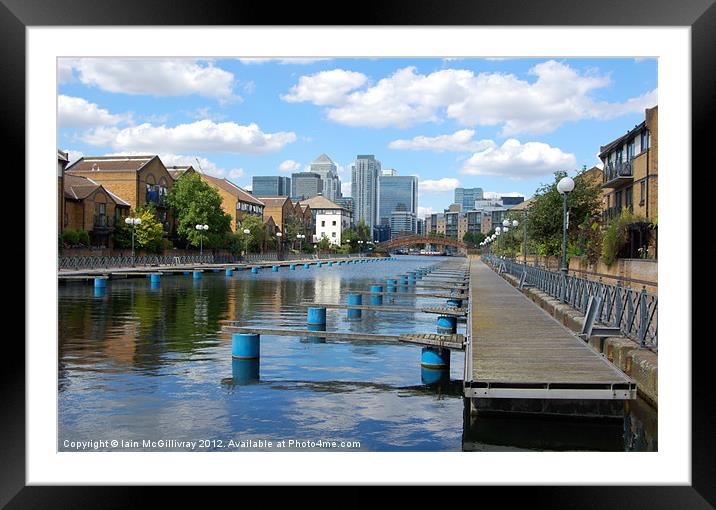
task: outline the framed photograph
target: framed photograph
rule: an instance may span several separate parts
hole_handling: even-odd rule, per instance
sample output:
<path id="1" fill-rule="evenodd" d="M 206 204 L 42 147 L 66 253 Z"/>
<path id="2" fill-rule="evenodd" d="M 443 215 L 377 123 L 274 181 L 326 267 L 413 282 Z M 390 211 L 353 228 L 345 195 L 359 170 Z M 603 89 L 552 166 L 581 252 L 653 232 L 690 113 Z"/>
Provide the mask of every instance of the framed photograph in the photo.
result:
<path id="1" fill-rule="evenodd" d="M 682 505 L 708 509 L 715 499 L 707 347 L 691 340 L 691 169 L 706 146 L 707 117 L 713 110 L 716 10 L 710 0 L 660 5 L 640 0 L 617 5 L 511 1 L 489 6 L 467 2 L 382 2 L 357 11 L 350 25 L 311 18 L 309 10 L 166 3 L 2 1 L 6 141 L 23 156 L 26 210 L 26 342 L 11 342 L 3 387 L 2 504 L 12 508 L 51 505 L 63 485 L 144 485 L 389 484 L 573 486 L 536 492 L 539 502 L 613 506 L 616 499 L 661 508 Z M 131 504 L 131 490 L 94 488 L 83 499 Z M 80 496 L 69 488 L 61 498 L 73 505 Z M 57 154 L 56 181 L 48 173 Z"/>

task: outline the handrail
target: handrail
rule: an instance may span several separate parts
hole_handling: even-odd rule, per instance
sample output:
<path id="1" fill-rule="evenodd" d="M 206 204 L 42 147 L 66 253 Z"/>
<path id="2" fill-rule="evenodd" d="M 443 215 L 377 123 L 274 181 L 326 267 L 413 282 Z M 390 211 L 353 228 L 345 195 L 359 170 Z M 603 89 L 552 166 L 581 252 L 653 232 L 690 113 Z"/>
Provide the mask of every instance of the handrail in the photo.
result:
<path id="1" fill-rule="evenodd" d="M 658 349 L 658 296 L 647 292 L 645 288 L 637 290 L 622 286 L 620 280 L 614 285 L 573 275 L 565 277 L 559 272 L 531 266 L 513 260 L 500 258 L 494 255 L 483 255 L 482 260 L 499 272 L 506 272 L 518 278 L 524 277 L 523 283 L 536 288 L 560 300 L 564 297 L 564 302 L 584 314 L 590 297 L 599 296 L 604 304 L 596 317 L 597 322 L 619 328 L 624 336 L 639 342 L 640 346 L 654 349 Z"/>

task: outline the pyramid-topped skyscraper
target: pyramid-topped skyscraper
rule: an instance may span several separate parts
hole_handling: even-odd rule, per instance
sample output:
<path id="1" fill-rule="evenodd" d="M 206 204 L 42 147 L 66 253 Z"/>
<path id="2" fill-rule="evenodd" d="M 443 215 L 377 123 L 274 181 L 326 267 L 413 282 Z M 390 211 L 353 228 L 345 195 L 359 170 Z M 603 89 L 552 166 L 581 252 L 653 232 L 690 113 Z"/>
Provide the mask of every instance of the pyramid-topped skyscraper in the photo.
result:
<path id="1" fill-rule="evenodd" d="M 323 183 L 323 189 L 322 193 L 324 197 L 332 201 L 341 198 L 341 184 L 337 172 L 337 165 L 324 153 L 317 157 L 310 165 L 310 172 L 319 174 Z"/>

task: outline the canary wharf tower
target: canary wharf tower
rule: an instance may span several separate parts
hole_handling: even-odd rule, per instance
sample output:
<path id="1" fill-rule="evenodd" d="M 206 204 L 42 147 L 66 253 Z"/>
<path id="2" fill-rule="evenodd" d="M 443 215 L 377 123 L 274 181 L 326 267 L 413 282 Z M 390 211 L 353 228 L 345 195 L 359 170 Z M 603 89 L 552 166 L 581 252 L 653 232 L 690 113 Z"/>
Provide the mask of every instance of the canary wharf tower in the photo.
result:
<path id="1" fill-rule="evenodd" d="M 380 161 L 376 160 L 374 155 L 358 155 L 352 168 L 352 176 L 351 189 L 354 205 L 354 220 L 356 224 L 362 220 L 373 232 L 373 228 L 376 224 L 377 206 L 377 182 L 381 167 Z"/>

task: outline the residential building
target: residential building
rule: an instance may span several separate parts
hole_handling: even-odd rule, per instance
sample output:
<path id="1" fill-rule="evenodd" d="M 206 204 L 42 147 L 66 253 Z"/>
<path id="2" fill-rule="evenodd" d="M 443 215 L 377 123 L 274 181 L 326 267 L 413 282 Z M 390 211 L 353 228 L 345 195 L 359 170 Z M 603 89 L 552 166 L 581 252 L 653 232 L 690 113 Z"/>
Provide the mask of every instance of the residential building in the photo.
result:
<path id="1" fill-rule="evenodd" d="M 167 193 L 173 185 L 174 179 L 157 155 L 147 155 L 145 156 L 117 156 L 83 157 L 66 168 L 65 173 L 88 178 L 100 184 L 107 190 L 128 203 L 133 210 L 140 206 L 151 205 L 155 207 L 159 221 L 164 225 L 165 230 L 171 234 L 172 223 L 168 217 L 168 210 L 165 202 Z"/>
<path id="2" fill-rule="evenodd" d="M 504 205 L 502 199 L 482 199 L 475 201 L 474 210 L 480 213 L 480 224 L 481 232 L 485 234 L 489 233 L 495 226 L 500 226 L 506 217 L 510 207 Z"/>
<path id="3" fill-rule="evenodd" d="M 374 155 L 358 155 L 352 168 L 351 193 L 354 204 L 354 220 L 356 224 L 362 221 L 373 231 L 373 227 L 377 224 L 377 182 L 381 167 L 380 161 L 376 160 Z"/>
<path id="4" fill-rule="evenodd" d="M 286 232 L 286 221 L 295 214 L 294 205 L 290 198 L 285 196 L 275 197 L 269 197 L 257 196 L 259 197 L 254 197 L 262 202 L 264 205 L 263 217 L 265 224 L 271 217 L 276 227 L 276 231 L 280 231 L 282 234 Z"/>
<path id="5" fill-rule="evenodd" d="M 69 161 L 68 153 L 61 151 L 58 148 L 57 153 L 58 162 L 57 166 L 58 188 L 57 186 L 58 194 L 57 198 L 58 208 L 58 214 L 57 218 L 58 226 L 58 234 L 62 233 L 64 226 L 64 220 L 65 216 L 64 211 L 64 207 L 65 203 L 64 198 L 64 175 L 66 167 Z"/>
<path id="6" fill-rule="evenodd" d="M 391 214 L 389 219 L 390 235 L 390 239 L 406 235 L 411 235 L 416 233 L 416 214 L 410 211 L 394 210 Z"/>
<path id="7" fill-rule="evenodd" d="M 299 204 L 302 210 L 302 229 L 303 229 L 300 233 L 306 236 L 306 239 L 312 239 L 313 234 L 315 231 L 315 222 L 313 216 L 313 212 L 311 208 L 308 204 L 304 202 L 300 202 Z M 296 240 L 292 240 L 293 243 Z"/>
<path id="8" fill-rule="evenodd" d="M 291 198 L 295 200 L 305 200 L 323 193 L 323 182 L 320 174 L 312 172 L 301 172 L 299 173 L 293 173 L 291 178 L 292 184 Z M 260 197 L 264 195 L 256 195 Z"/>
<path id="9" fill-rule="evenodd" d="M 408 212 L 415 216 L 417 212 L 418 188 L 418 178 L 415 176 L 409 176 L 387 175 L 381 174 L 378 178 L 378 210 L 377 212 L 378 224 L 383 225 L 390 225 L 392 213 L 396 211 Z"/>
<path id="10" fill-rule="evenodd" d="M 172 177 L 174 181 L 178 180 L 182 175 L 188 174 L 197 173 L 191 165 L 186 166 L 170 166 L 166 167 L 168 171 Z"/>
<path id="11" fill-rule="evenodd" d="M 604 211 L 604 219 L 610 219 L 619 215 L 624 208 L 648 220 L 656 220 L 658 213 L 658 106 L 645 110 L 645 120 L 630 130 L 624 135 L 601 147 L 599 157 L 603 164 L 603 180 L 602 187 L 606 192 Z"/>
<path id="12" fill-rule="evenodd" d="M 418 218 L 417 220 L 416 218 L 416 234 L 421 235 L 425 235 L 426 231 L 425 230 L 425 220 L 423 219 Z"/>
<path id="13" fill-rule="evenodd" d="M 92 246 L 112 247 L 111 235 L 117 224 L 122 222 L 130 213 L 130 204 L 108 190 L 102 185 L 91 179 L 77 175 L 65 174 L 63 181 L 63 196 L 64 208 L 62 230 L 77 229 L 88 231 Z"/>
<path id="14" fill-rule="evenodd" d="M 446 232 L 445 227 L 445 215 L 442 213 L 434 213 L 425 217 L 425 230 L 426 234 L 432 234 L 445 235 Z"/>
<path id="15" fill-rule="evenodd" d="M 341 183 L 337 173 L 337 166 L 326 154 L 322 154 L 312 162 L 310 166 L 310 172 L 320 175 L 322 182 L 322 195 L 332 202 L 341 196 Z"/>
<path id="16" fill-rule="evenodd" d="M 332 244 L 340 245 L 343 231 L 351 226 L 351 212 L 322 196 L 316 196 L 302 202 L 309 207 L 313 214 L 315 229 L 313 237 L 313 242 L 319 242 L 324 235 L 329 239 Z"/>
<path id="17" fill-rule="evenodd" d="M 244 218 L 248 215 L 263 217 L 263 213 L 265 206 L 263 202 L 252 195 L 242 188 L 223 178 L 219 178 L 201 173 L 200 174 L 201 179 L 217 191 L 221 198 L 222 202 L 221 206 L 223 211 L 231 216 L 231 228 L 235 233 L 239 229 Z"/>
<path id="18" fill-rule="evenodd" d="M 462 209 L 465 211 L 474 209 L 475 200 L 483 200 L 483 188 L 456 188 L 454 194 L 454 203 L 462 204 Z"/>
<path id="19" fill-rule="evenodd" d="M 251 193 L 255 196 L 291 196 L 291 178 L 283 176 L 254 176 L 252 179 L 252 189 Z"/>

